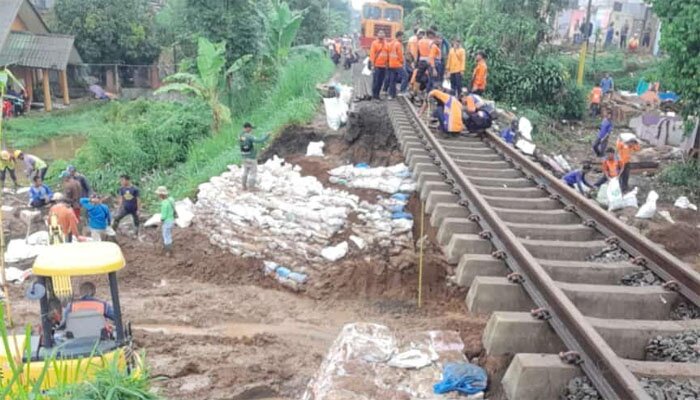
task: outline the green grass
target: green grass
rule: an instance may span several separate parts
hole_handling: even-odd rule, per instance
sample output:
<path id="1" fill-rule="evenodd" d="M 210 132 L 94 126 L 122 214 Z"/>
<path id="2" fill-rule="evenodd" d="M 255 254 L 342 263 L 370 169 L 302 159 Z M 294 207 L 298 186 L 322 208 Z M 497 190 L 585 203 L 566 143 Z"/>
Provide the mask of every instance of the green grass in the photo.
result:
<path id="1" fill-rule="evenodd" d="M 104 117 L 104 113 L 109 104 L 102 102 L 89 102 L 84 104 L 77 105 L 67 110 L 57 110 L 51 113 L 33 112 L 24 117 L 7 120 L 5 125 L 3 134 L 6 141 L 14 148 L 25 148 L 34 146 L 52 138 L 72 135 L 89 136 L 100 124 Z"/>

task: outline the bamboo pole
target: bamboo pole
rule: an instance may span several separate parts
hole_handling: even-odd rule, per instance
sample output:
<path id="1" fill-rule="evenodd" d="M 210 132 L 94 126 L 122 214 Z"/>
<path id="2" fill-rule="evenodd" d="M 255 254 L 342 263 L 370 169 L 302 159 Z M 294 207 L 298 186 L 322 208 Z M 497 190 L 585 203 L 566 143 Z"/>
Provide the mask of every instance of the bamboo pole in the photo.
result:
<path id="1" fill-rule="evenodd" d="M 66 70 L 63 70 L 59 72 L 60 76 L 60 84 L 62 92 L 63 98 L 63 104 L 66 105 L 70 105 L 70 100 L 68 83 L 67 74 Z"/>
<path id="2" fill-rule="evenodd" d="M 4 234 L 4 224 L 2 211 L 0 211 L 0 253 L 0 276 L 2 277 L 3 297 L 3 302 L 6 308 L 6 315 L 9 327 L 14 327 L 13 323 L 9 297 L 9 287 L 6 272 L 4 258 L 5 245 Z M 0 111 L 0 143 L 2 143 L 4 139 L 2 133 L 4 114 Z M 0 81 L 0 99 L 3 98 L 6 92 L 6 85 Z M 0 207 L 4 202 L 4 190 L 0 190 Z"/>

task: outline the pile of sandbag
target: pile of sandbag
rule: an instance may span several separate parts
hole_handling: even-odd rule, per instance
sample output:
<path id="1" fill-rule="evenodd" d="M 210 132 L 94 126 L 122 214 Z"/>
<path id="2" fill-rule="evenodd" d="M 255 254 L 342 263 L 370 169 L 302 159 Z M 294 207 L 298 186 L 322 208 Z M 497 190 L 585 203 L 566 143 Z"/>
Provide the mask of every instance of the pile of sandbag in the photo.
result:
<path id="1" fill-rule="evenodd" d="M 385 326 L 371 323 L 352 323 L 345 325 L 333 344 L 315 376 L 311 380 L 303 397 L 304 400 L 337 399 L 433 399 L 456 398 L 455 394 L 447 396 L 435 394 L 435 385 L 442 380 L 442 366 L 451 363 L 465 363 L 464 345 L 457 331 L 437 331 L 415 332 L 398 337 L 392 330 Z"/>
<path id="2" fill-rule="evenodd" d="M 416 184 L 412 177 L 409 169 L 405 164 L 401 163 L 393 166 L 385 167 L 370 168 L 367 164 L 347 165 L 339 167 L 328 172 L 331 176 L 330 180 L 332 183 L 344 185 L 351 188 L 362 189 L 372 189 L 392 194 L 400 192 L 413 192 L 416 188 Z"/>
<path id="3" fill-rule="evenodd" d="M 300 167 L 285 163 L 283 159 L 275 157 L 258 167 L 259 191 L 242 191 L 241 182 L 241 168 L 234 165 L 226 172 L 199 186 L 198 200 L 194 208 L 196 228 L 209 236 L 212 242 L 236 255 L 265 258 L 289 267 L 309 266 L 340 260 L 350 249 L 370 246 L 388 248 L 393 246 L 412 247 L 412 220 L 408 218 L 395 219 L 392 207 L 406 203 L 406 199 L 382 199 L 376 204 L 360 201 L 358 197 L 345 191 L 326 187 L 314 176 L 302 176 Z M 341 231 L 349 231 L 354 239 L 347 242 L 336 242 L 333 237 Z M 349 223 L 350 214 L 356 215 L 355 223 Z"/>

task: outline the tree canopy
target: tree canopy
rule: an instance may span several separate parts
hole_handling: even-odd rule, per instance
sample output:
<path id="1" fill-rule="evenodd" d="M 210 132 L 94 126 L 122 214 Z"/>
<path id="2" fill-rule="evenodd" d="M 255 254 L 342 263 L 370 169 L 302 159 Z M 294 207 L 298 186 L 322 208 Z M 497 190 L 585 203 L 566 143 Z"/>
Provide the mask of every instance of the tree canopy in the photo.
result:
<path id="1" fill-rule="evenodd" d="M 671 55 L 664 61 L 662 70 L 665 78 L 664 84 L 668 84 L 680 94 L 684 103 L 684 112 L 688 115 L 696 115 L 700 109 L 700 3 L 696 1 L 678 0 L 649 0 L 653 5 L 654 12 L 659 16 L 662 22 L 661 47 Z"/>
<path id="2" fill-rule="evenodd" d="M 160 51 L 153 33 L 153 16 L 149 9 L 148 0 L 58 0 L 54 8 L 54 30 L 61 33 L 70 34 L 76 37 L 75 44 L 85 62 L 90 63 L 109 63 L 148 64 L 158 57 Z"/>

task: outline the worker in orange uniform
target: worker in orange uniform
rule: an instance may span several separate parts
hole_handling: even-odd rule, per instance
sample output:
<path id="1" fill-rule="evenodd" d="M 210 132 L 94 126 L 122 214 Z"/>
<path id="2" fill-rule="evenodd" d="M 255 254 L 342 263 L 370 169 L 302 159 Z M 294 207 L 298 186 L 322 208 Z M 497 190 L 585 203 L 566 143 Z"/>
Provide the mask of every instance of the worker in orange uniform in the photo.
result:
<path id="1" fill-rule="evenodd" d="M 621 162 L 616 158 L 615 149 L 610 147 L 605 150 L 606 158 L 602 162 L 602 168 L 603 176 L 593 185 L 598 188 L 607 182 L 612 179 L 619 176 L 622 170 Z"/>
<path id="2" fill-rule="evenodd" d="M 71 242 L 75 236 L 76 241 L 79 235 L 78 226 L 78 219 L 72 208 L 61 193 L 54 193 L 51 200 L 56 203 L 49 209 L 48 218 L 48 225 L 51 226 L 51 219 L 55 217 L 57 223 L 61 230 L 66 242 Z"/>
<path id="3" fill-rule="evenodd" d="M 389 58 L 388 49 L 388 44 L 385 38 L 385 34 L 383 31 L 379 31 L 377 38 L 373 42 L 371 46 L 369 56 L 371 67 L 373 70 L 372 97 L 376 100 L 380 100 L 379 96 L 387 74 Z"/>
<path id="4" fill-rule="evenodd" d="M 447 61 L 446 70 L 450 78 L 452 93 L 454 96 L 458 96 L 462 93 L 463 79 L 463 73 L 465 69 L 466 54 L 464 48 L 463 48 L 459 39 L 455 38 L 452 42 L 452 46 L 448 54 Z"/>
<path id="5" fill-rule="evenodd" d="M 591 91 L 589 95 L 589 99 L 590 117 L 597 117 L 600 113 L 602 99 L 603 95 L 603 89 L 599 86 L 595 86 Z"/>
<path id="6" fill-rule="evenodd" d="M 440 131 L 447 134 L 458 135 L 462 132 L 464 126 L 462 118 L 462 105 L 458 98 L 442 91 L 438 90 L 433 90 L 429 92 L 428 97 L 434 99 L 438 106 L 433 113 L 433 117 L 437 118 L 439 125 Z M 430 102 L 426 100 L 419 111 L 419 115 L 424 114 Z"/>
<path id="7" fill-rule="evenodd" d="M 404 82 L 407 78 L 404 69 L 404 61 L 405 63 L 403 47 L 403 32 L 400 31 L 395 34 L 396 38 L 387 43 L 389 58 L 388 80 L 389 84 L 388 93 L 390 99 L 395 98 L 397 93 L 396 86 L 401 78 Z"/>
<path id="8" fill-rule="evenodd" d="M 416 69 L 418 72 L 415 74 L 417 82 L 422 86 L 426 87 L 427 90 L 431 90 L 433 85 L 433 77 L 435 68 L 434 51 L 435 46 L 434 42 L 435 38 L 435 32 L 431 30 L 428 30 L 426 36 L 418 41 L 418 63 Z M 427 77 L 427 83 L 422 81 Z"/>
<path id="9" fill-rule="evenodd" d="M 630 163 L 632 153 L 640 151 L 641 148 L 639 143 L 635 138 L 625 141 L 620 138 L 618 138 L 616 145 L 619 161 L 621 166 L 620 181 L 620 186 L 623 193 L 627 192 L 630 172 L 631 168 Z"/>
<path id="10" fill-rule="evenodd" d="M 407 64 L 411 65 L 415 65 L 418 59 L 418 41 L 424 37 L 425 33 L 421 29 L 415 28 L 414 33 L 408 40 L 407 45 L 407 51 L 406 58 Z"/>
<path id="11" fill-rule="evenodd" d="M 482 51 L 478 51 L 476 57 L 476 65 L 473 73 L 471 85 L 471 93 L 479 95 L 483 95 L 486 89 L 487 85 L 488 68 L 486 63 L 487 55 Z"/>

